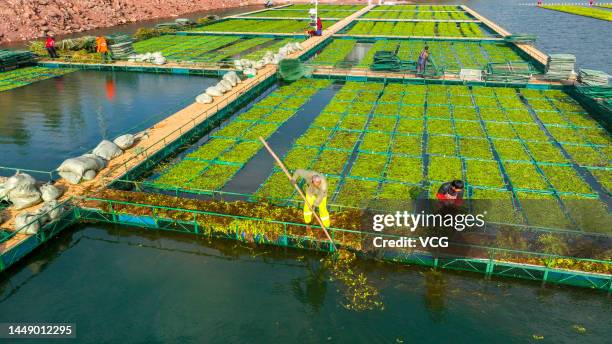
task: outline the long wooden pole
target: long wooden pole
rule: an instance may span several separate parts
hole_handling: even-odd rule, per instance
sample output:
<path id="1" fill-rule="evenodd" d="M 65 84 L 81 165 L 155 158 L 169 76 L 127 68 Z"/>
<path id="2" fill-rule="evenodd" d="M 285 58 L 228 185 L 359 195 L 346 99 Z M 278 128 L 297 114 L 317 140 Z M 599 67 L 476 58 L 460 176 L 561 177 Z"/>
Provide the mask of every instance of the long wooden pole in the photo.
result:
<path id="1" fill-rule="evenodd" d="M 282 162 L 268 144 L 263 137 L 259 137 L 259 139 L 267 150 L 275 160 L 279 166 L 288 178 L 298 193 L 314 216 L 317 221 L 323 230 L 333 248 L 334 251 L 338 251 L 333 241 L 321 219 L 315 211 L 314 207 L 307 199 L 297 184 L 298 183 L 293 183 L 292 177 Z"/>

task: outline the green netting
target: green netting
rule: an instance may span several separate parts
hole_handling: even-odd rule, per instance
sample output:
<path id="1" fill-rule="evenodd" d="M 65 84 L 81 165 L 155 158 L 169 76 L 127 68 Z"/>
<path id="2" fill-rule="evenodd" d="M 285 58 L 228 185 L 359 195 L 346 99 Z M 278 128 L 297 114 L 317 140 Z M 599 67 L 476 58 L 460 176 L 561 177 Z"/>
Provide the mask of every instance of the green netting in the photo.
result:
<path id="1" fill-rule="evenodd" d="M 306 66 L 298 59 L 282 59 L 279 64 L 279 68 L 278 72 L 282 79 L 286 81 L 295 81 L 304 77 L 309 77 L 312 73 L 312 69 Z"/>
<path id="2" fill-rule="evenodd" d="M 14 51 L 10 50 L 0 49 L 0 72 L 11 69 L 21 66 L 33 64 L 35 61 L 35 56 L 32 52 L 28 51 L 22 51 L 16 50 Z"/>

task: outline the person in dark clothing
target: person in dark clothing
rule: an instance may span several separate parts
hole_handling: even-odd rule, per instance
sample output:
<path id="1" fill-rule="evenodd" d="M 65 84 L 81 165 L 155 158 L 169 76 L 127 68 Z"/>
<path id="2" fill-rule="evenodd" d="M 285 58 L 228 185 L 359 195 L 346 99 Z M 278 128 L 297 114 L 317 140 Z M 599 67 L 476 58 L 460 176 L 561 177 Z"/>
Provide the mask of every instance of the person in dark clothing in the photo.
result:
<path id="1" fill-rule="evenodd" d="M 57 58 L 59 57 L 56 51 L 55 46 L 55 39 L 53 35 L 54 34 L 49 33 L 47 36 L 47 38 L 45 43 L 45 47 L 48 52 L 50 57 L 53 58 Z"/>
<path id="2" fill-rule="evenodd" d="M 439 189 L 436 195 L 436 198 L 443 201 L 449 200 L 454 201 L 459 201 L 463 199 L 464 189 L 464 185 L 463 181 L 459 180 L 454 180 L 451 182 L 447 182 L 442 184 Z"/>

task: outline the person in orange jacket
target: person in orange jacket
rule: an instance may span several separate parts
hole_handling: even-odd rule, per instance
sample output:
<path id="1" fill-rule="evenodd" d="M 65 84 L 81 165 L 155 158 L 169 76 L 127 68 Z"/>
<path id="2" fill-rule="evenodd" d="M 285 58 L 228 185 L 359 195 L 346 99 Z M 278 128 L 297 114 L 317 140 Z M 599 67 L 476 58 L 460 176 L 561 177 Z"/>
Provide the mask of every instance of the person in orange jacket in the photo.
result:
<path id="1" fill-rule="evenodd" d="M 96 51 L 102 55 L 102 61 L 105 63 L 110 62 L 110 58 L 108 52 L 108 45 L 105 37 L 104 36 L 100 36 L 96 38 Z"/>

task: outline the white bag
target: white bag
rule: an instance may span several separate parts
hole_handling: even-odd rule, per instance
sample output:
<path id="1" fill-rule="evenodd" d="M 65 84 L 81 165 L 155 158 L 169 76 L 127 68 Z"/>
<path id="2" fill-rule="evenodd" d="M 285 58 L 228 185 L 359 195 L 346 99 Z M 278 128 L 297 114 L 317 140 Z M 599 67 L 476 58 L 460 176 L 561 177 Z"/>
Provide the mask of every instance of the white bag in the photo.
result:
<path id="1" fill-rule="evenodd" d="M 59 217 L 64 210 L 63 207 L 59 206 L 59 205 L 58 201 L 54 200 L 45 203 L 41 209 L 45 211 L 50 221 L 53 221 L 59 218 Z"/>
<path id="2" fill-rule="evenodd" d="M 94 179 L 96 177 L 97 173 L 95 170 L 88 170 L 83 174 L 82 179 L 86 181 L 90 181 Z"/>
<path id="3" fill-rule="evenodd" d="M 4 187 L 9 191 L 17 187 L 18 186 L 27 184 L 28 185 L 35 185 L 36 181 L 33 177 L 28 174 L 24 173 L 17 172 L 16 174 L 9 178 L 8 178 L 4 184 Z"/>
<path id="4" fill-rule="evenodd" d="M 85 172 L 85 171 L 98 168 L 98 161 L 94 159 L 84 156 L 79 156 L 79 157 L 67 159 L 57 168 L 57 171 L 62 172 L 70 172 L 75 174 L 79 176 L 80 179 Z"/>
<path id="5" fill-rule="evenodd" d="M 236 73 L 232 71 L 233 72 L 229 72 L 223 75 L 223 80 L 224 80 L 228 81 L 231 85 L 233 87 L 237 85 L 239 81 Z"/>
<path id="6" fill-rule="evenodd" d="M 82 178 L 82 175 L 77 174 L 73 172 L 67 171 L 60 171 L 58 174 L 64 179 L 70 183 L 71 184 L 79 184 Z"/>
<path id="7" fill-rule="evenodd" d="M 224 85 L 219 82 L 215 87 L 221 91 L 223 93 L 225 93 L 230 90 Z"/>
<path id="8" fill-rule="evenodd" d="M 223 93 L 222 92 L 219 88 L 215 86 L 211 86 L 206 89 L 205 93 L 212 97 L 217 97 L 222 96 Z"/>
<path id="9" fill-rule="evenodd" d="M 255 63 L 253 67 L 253 68 L 257 70 L 262 69 L 264 65 L 263 65 L 262 61 L 259 61 Z"/>
<path id="10" fill-rule="evenodd" d="M 9 201 L 13 204 L 14 209 L 18 210 L 30 207 L 37 204 L 41 202 L 41 194 L 34 185 L 28 184 L 22 184 L 13 189 L 8 193 L 8 197 Z"/>
<path id="11" fill-rule="evenodd" d="M 205 93 L 198 95 L 195 100 L 197 103 L 204 104 L 212 103 L 213 102 L 213 98 L 209 95 Z"/>
<path id="12" fill-rule="evenodd" d="M 233 63 L 234 63 L 234 67 L 238 70 L 242 70 L 243 67 L 241 63 L 241 60 L 234 60 Z"/>
<path id="13" fill-rule="evenodd" d="M 14 230 L 22 230 L 18 233 L 25 234 L 36 234 L 40 228 L 40 224 L 36 216 L 26 212 L 22 212 L 22 213 L 16 216 L 14 224 Z"/>
<path id="14" fill-rule="evenodd" d="M 109 161 L 123 154 L 123 152 L 117 145 L 112 142 L 107 140 L 102 140 L 96 147 L 93 151 L 93 155 L 94 154 L 108 161 Z M 89 169 L 94 169 L 93 167 Z"/>
<path id="15" fill-rule="evenodd" d="M 83 154 L 82 157 L 91 159 L 95 161 L 97 166 L 98 167 L 94 169 L 97 171 L 99 171 L 103 169 L 107 166 L 107 161 L 104 159 L 94 154 Z"/>
<path id="16" fill-rule="evenodd" d="M 223 85 L 226 89 L 228 91 L 232 89 L 233 85 L 227 80 L 224 79 L 220 81 L 219 84 Z"/>
<path id="17" fill-rule="evenodd" d="M 61 196 L 62 192 L 60 189 L 50 184 L 46 184 L 40 187 L 40 191 L 42 195 L 42 199 L 45 203 L 46 202 L 52 201 L 57 199 Z"/>
<path id="18" fill-rule="evenodd" d="M 115 144 L 122 150 L 126 150 L 130 148 L 134 145 L 135 140 L 135 136 L 131 134 L 125 134 L 116 138 L 113 142 Z"/>

